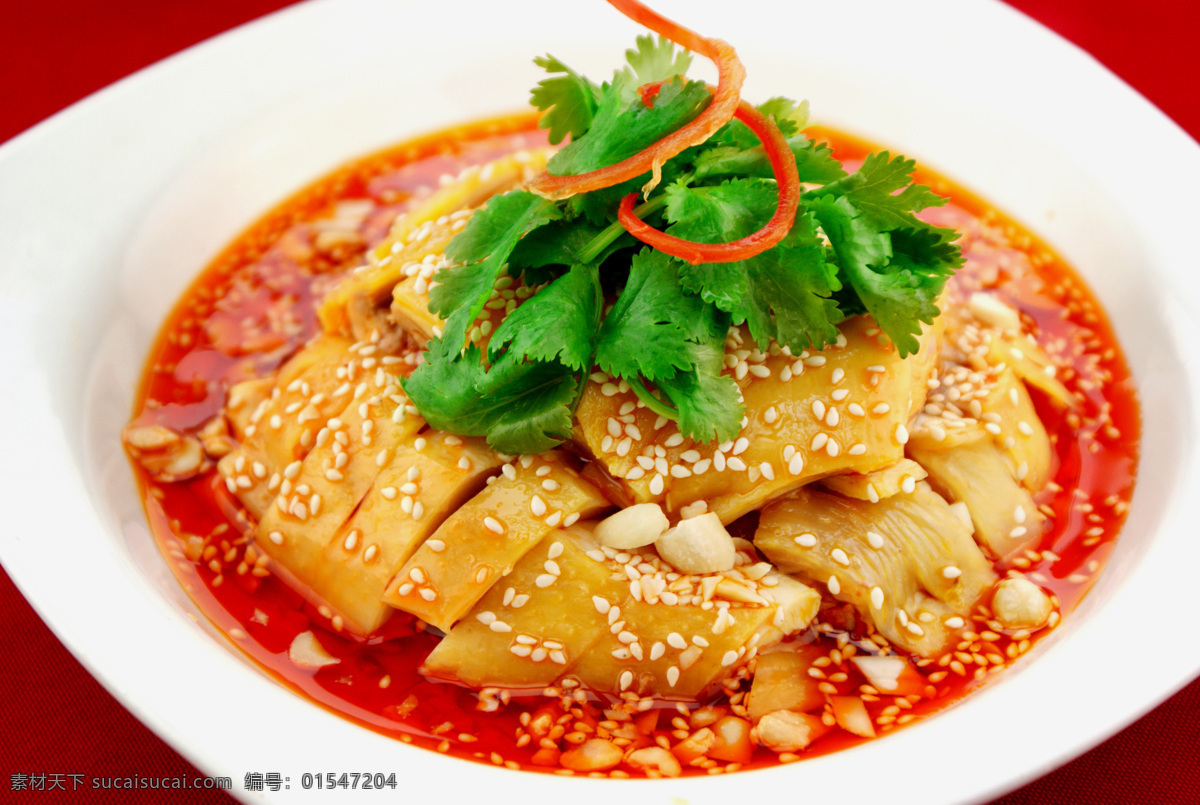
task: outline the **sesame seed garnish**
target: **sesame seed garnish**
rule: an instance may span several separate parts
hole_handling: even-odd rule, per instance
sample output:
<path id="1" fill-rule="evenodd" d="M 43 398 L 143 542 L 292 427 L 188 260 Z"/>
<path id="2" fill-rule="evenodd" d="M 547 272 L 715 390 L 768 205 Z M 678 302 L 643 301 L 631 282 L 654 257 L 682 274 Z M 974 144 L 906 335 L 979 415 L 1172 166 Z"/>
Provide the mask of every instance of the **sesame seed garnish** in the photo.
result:
<path id="1" fill-rule="evenodd" d="M 832 595 L 838 595 L 841 591 L 840 583 L 836 576 L 830 576 L 827 582 L 827 588 Z"/>
<path id="2" fill-rule="evenodd" d="M 537 495 L 533 495 L 530 502 L 530 509 L 535 517 L 543 517 L 547 511 L 546 503 Z"/>
<path id="3" fill-rule="evenodd" d="M 879 534 L 869 530 L 866 535 L 869 544 L 872 548 L 879 549 L 883 547 L 884 543 L 883 537 Z"/>
<path id="4" fill-rule="evenodd" d="M 962 570 L 955 566 L 947 566 L 942 569 L 942 575 L 948 579 L 955 579 L 960 577 L 962 574 Z"/>
<path id="5" fill-rule="evenodd" d="M 876 586 L 871 589 L 870 596 L 870 600 L 873 608 L 877 610 L 882 609 L 884 602 L 884 592 L 880 587 Z"/>

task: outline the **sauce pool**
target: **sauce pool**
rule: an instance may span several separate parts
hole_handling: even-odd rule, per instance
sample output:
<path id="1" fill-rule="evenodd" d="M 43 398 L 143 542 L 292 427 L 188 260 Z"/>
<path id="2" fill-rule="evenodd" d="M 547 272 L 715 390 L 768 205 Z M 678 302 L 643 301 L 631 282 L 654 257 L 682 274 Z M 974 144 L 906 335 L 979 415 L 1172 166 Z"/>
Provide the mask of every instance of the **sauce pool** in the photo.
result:
<path id="1" fill-rule="evenodd" d="M 886 733 L 953 704 L 1026 652 L 1078 604 L 1102 568 L 1127 511 L 1137 460 L 1139 417 L 1135 389 L 1108 322 L 1083 281 L 1046 245 L 975 196 L 933 174 L 918 172 L 917 178 L 951 201 L 922 215 L 935 224 L 960 228 L 967 265 L 952 281 L 967 291 L 987 287 L 1031 319 L 1039 342 L 1060 364 L 1059 378 L 1078 400 L 1074 411 L 1062 411 L 1036 390 L 1032 394 L 1057 456 L 1052 494 L 1036 498 L 1052 524 L 1039 545 L 1008 564 L 1053 594 L 1058 608 L 1049 627 L 1033 633 L 1002 630 L 982 605 L 953 653 L 916 663 L 929 682 L 925 697 L 893 697 L 869 691 L 848 660 L 861 640 L 825 618 L 815 638 L 829 653 L 822 670 L 829 693 L 861 695 L 879 733 Z M 339 715 L 402 741 L 480 761 L 562 772 L 538 753 L 547 737 L 534 734 L 529 724 L 542 714 L 566 725 L 554 740 L 565 748 L 581 730 L 570 727 L 580 720 L 598 730 L 605 715 L 561 689 L 512 700 L 490 712 L 476 691 L 424 679 L 417 670 L 439 639 L 412 616 L 397 611 L 378 633 L 363 641 L 339 631 L 324 608 L 315 607 L 283 582 L 253 545 L 252 528 L 214 469 L 184 483 L 159 483 L 134 463 L 152 531 L 174 574 L 201 611 L 250 658 L 282 684 Z M 220 412 L 230 385 L 270 373 L 319 330 L 314 304 L 384 238 L 393 219 L 439 186 L 442 178 L 514 151 L 546 145 L 533 114 L 456 127 L 347 164 L 283 202 L 243 233 L 204 270 L 169 316 L 153 346 L 136 402 L 134 423 L 193 432 Z M 287 651 L 298 633 L 319 629 L 321 644 L 339 663 L 314 670 L 296 666 Z M 645 734 L 671 735 L 671 719 L 704 720 L 697 706 L 667 702 L 643 724 Z M 809 135 L 827 143 L 851 166 L 873 149 L 851 137 L 814 126 Z M 865 740 L 835 728 L 799 755 L 778 755 L 783 762 L 831 752 Z M 712 773 L 777 762 L 777 755 L 760 746 L 750 763 L 719 763 L 684 770 Z M 736 713 L 743 693 L 716 703 Z"/>

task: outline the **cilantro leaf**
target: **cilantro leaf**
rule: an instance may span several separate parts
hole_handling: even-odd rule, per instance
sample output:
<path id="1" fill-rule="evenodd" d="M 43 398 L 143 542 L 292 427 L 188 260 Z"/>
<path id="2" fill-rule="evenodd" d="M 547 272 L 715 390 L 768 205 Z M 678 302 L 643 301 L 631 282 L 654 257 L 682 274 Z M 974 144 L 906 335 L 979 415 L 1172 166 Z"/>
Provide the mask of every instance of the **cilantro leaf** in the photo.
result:
<path id="1" fill-rule="evenodd" d="M 682 434 L 703 441 L 728 437 L 739 430 L 743 411 L 736 383 L 729 377 L 721 375 L 724 339 L 730 322 L 727 315 L 697 297 L 684 293 L 677 278 L 681 261 L 648 248 L 634 256 L 627 285 L 602 325 L 595 362 L 602 370 L 634 381 L 630 385 L 639 386 L 642 378 L 654 383 L 674 408 Z"/>
<path id="2" fill-rule="evenodd" d="M 491 198 L 481 210 L 472 215 L 465 229 L 451 241 L 446 250 L 447 258 L 462 264 L 437 272 L 437 284 L 430 293 L 430 310 L 446 319 L 443 336 L 448 343 L 461 346 L 471 325 L 481 312 L 493 289 L 495 283 L 520 238 L 531 230 L 561 217 L 561 212 L 555 203 L 524 191 L 515 191 Z"/>
<path id="3" fill-rule="evenodd" d="M 629 87 L 635 89 L 645 84 L 685 75 L 691 64 L 692 58 L 689 51 L 682 49 L 676 52 L 674 43 L 661 36 L 642 35 L 636 38 L 636 48 L 626 50 L 625 56 L 629 66 L 622 69 L 617 75 L 625 78 Z"/>
<path id="4" fill-rule="evenodd" d="M 604 85 L 594 119 L 586 134 L 561 149 L 548 162 L 548 170 L 555 175 L 576 175 L 614 164 L 637 153 L 695 118 L 710 103 L 711 95 L 703 82 L 672 79 L 663 84 L 651 107 L 647 107 L 636 94 L 623 92 L 627 85 L 623 79 Z"/>
<path id="5" fill-rule="evenodd" d="M 746 150 L 738 146 L 725 145 L 707 148 L 695 158 L 695 176 L 697 180 L 727 176 L 753 176 L 769 178 L 774 174 L 760 144 Z M 800 134 L 789 138 L 788 145 L 796 161 L 800 182 L 826 184 L 847 176 L 841 165 L 834 157 L 829 147 Z"/>
<path id="6" fill-rule="evenodd" d="M 488 358 L 496 363 L 504 354 L 542 362 L 557 361 L 575 371 L 589 370 L 603 302 L 598 271 L 595 265 L 573 265 L 569 271 L 540 290 L 507 316 L 493 335 L 488 346 Z"/>
<path id="7" fill-rule="evenodd" d="M 907 255 L 893 261 L 893 241 L 890 233 L 877 229 L 870 215 L 862 212 L 845 196 L 824 196 L 809 205 L 829 238 L 842 270 L 865 307 L 896 346 L 901 357 L 914 353 L 920 348 L 916 337 L 921 331 L 921 322 L 930 323 L 939 314 L 935 301 L 946 279 L 945 273 L 921 271 Z"/>
<path id="8" fill-rule="evenodd" d="M 866 218 L 870 225 L 882 231 L 889 231 L 899 228 L 922 228 L 927 226 L 912 214 L 927 207 L 944 205 L 946 200 L 925 186 L 913 183 L 911 175 L 916 163 L 899 155 L 893 159 L 888 151 L 869 154 L 858 170 L 852 174 L 808 193 L 807 197 L 846 196 Z"/>
<path id="9" fill-rule="evenodd" d="M 583 220 L 552 222 L 531 232 L 521 240 L 511 254 L 509 273 L 524 270 L 526 283 L 530 285 L 546 282 L 553 276 L 550 271 L 536 271 L 550 266 L 570 266 L 574 264 L 590 262 L 601 263 L 616 250 L 632 245 L 637 242 L 627 233 L 623 233 L 594 256 L 589 256 L 584 253 L 597 237 L 607 229 L 607 223 L 596 224 Z"/>
<path id="10" fill-rule="evenodd" d="M 737 385 L 732 378 L 721 373 L 724 355 L 723 333 L 721 339 L 714 339 L 702 344 L 689 342 L 695 368 L 680 372 L 668 379 L 659 382 L 658 387 L 674 404 L 677 410 L 677 425 L 681 433 L 700 442 L 732 440 L 740 430 L 745 408 Z"/>
<path id="11" fill-rule="evenodd" d="M 683 293 L 678 282 L 678 260 L 646 247 L 633 258 L 627 283 L 616 303 L 604 319 L 597 342 L 596 364 L 610 374 L 631 377 L 641 376 L 652 382 L 657 382 L 695 365 L 695 356 L 687 344 L 689 339 L 705 338 L 705 303 L 700 298 Z"/>
<path id="12" fill-rule="evenodd" d="M 799 102 L 783 97 L 774 97 L 756 107 L 764 116 L 773 117 L 777 126 L 786 138 L 790 138 L 798 134 L 808 122 L 808 100 Z M 731 121 L 713 136 L 714 145 L 732 146 L 742 149 L 750 149 L 760 145 L 759 138 L 743 123 L 736 119 Z"/>
<path id="13" fill-rule="evenodd" d="M 543 112 L 538 127 L 549 129 L 549 142 L 556 145 L 568 135 L 575 139 L 585 133 L 591 125 L 601 90 L 588 79 L 579 75 L 555 57 L 548 55 L 534 59 L 535 64 L 550 73 L 551 77 L 542 80 L 530 93 L 532 105 Z"/>
<path id="14" fill-rule="evenodd" d="M 833 342 L 839 333 L 835 325 L 845 317 L 831 297 L 841 286 L 834 267 L 828 264 L 811 216 L 799 214 L 789 234 L 780 245 L 749 259 L 735 262 L 680 266 L 679 273 L 683 287 L 731 314 L 733 324 L 746 323 L 754 340 L 764 349 L 772 339 L 798 350 Z M 715 187 L 687 188 L 675 186 L 668 189 L 667 218 L 675 222 L 668 232 L 693 241 L 718 242 L 735 240 L 753 232 L 773 215 L 778 199 L 775 183 L 759 179 L 736 179 Z"/>
<path id="15" fill-rule="evenodd" d="M 473 344 L 461 352 L 440 338 L 430 343 L 425 362 L 402 383 L 404 390 L 431 426 L 448 432 L 469 436 L 485 436 L 489 445 L 499 452 L 512 454 L 540 452 L 552 448 L 570 436 L 572 425 L 572 406 L 580 379 L 559 363 L 525 362 L 507 355 L 489 369 L 485 369 L 479 348 Z"/>

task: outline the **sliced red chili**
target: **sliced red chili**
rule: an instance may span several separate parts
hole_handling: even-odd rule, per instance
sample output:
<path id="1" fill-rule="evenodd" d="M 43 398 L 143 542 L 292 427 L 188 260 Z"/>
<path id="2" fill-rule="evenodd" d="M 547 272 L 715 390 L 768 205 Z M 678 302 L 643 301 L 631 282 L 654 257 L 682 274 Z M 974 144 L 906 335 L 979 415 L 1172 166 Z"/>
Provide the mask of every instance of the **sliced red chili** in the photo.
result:
<path id="1" fill-rule="evenodd" d="M 617 218 L 624 228 L 637 239 L 658 250 L 694 264 L 743 260 L 768 250 L 786 237 L 794 222 L 801 191 L 796 163 L 784 136 L 775 123 L 749 104 L 741 102 L 735 116 L 748 126 L 762 142 L 778 186 L 779 199 L 776 211 L 765 226 L 745 237 L 727 243 L 707 244 L 678 238 L 656 229 L 638 218 L 633 208 L 638 193 L 631 193 L 622 199 Z"/>
<path id="2" fill-rule="evenodd" d="M 733 118 L 740 101 L 740 91 L 745 78 L 745 71 L 732 46 L 722 40 L 707 38 L 664 17 L 637 0 L 607 0 L 611 5 L 633 20 L 681 46 L 712 60 L 718 69 L 717 88 L 709 105 L 693 120 L 634 155 L 613 165 L 577 175 L 557 176 L 544 171 L 527 184 L 531 191 L 549 199 L 563 199 L 576 194 L 610 187 L 651 171 L 687 148 L 703 142 Z"/>

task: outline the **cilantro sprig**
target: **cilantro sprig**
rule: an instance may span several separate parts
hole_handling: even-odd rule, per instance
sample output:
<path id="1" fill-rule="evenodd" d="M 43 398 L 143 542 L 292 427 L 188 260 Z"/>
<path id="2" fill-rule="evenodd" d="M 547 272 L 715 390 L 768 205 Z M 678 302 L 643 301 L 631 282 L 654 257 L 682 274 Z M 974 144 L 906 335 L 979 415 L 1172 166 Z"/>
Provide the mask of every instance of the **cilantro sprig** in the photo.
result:
<path id="1" fill-rule="evenodd" d="M 915 213 L 946 201 L 912 180 L 914 162 L 882 151 L 848 175 L 826 146 L 803 135 L 808 104 L 775 97 L 759 107 L 783 132 L 806 190 L 788 236 L 769 250 L 740 261 L 694 265 L 637 243 L 616 221 L 619 199 L 648 185 L 650 173 L 621 184 L 555 202 L 519 189 L 496 197 L 477 211 L 446 251 L 456 265 L 437 273 L 429 307 L 446 321 L 441 335 L 430 343 L 424 362 L 403 385 L 430 425 L 459 434 L 485 436 L 492 448 L 511 454 L 543 451 L 570 437 L 575 409 L 593 367 L 626 382 L 651 409 L 676 421 L 682 434 L 703 441 L 730 439 L 739 429 L 744 412 L 738 387 L 723 370 L 724 340 L 731 325 L 744 325 L 760 349 L 776 342 L 798 352 L 834 342 L 839 321 L 869 312 L 903 356 L 916 351 L 921 325 L 937 317 L 936 298 L 961 260 L 954 231 L 926 224 Z M 549 55 L 534 61 L 549 74 L 530 93 L 552 144 L 571 139 L 547 164 L 551 173 L 568 176 L 604 167 L 639 151 L 700 114 L 712 96 L 703 83 L 685 78 L 691 56 L 664 39 L 642 36 L 609 81 L 598 85 Z M 636 214 L 675 237 L 705 243 L 734 241 L 761 227 L 774 213 L 778 194 L 764 150 L 750 129 L 735 119 L 709 139 L 668 160 Z M 483 350 L 467 337 L 504 274 L 536 290 L 496 328 Z M 663 81 L 650 106 L 637 93 L 640 85 Z"/>

